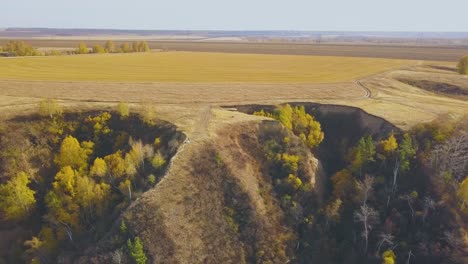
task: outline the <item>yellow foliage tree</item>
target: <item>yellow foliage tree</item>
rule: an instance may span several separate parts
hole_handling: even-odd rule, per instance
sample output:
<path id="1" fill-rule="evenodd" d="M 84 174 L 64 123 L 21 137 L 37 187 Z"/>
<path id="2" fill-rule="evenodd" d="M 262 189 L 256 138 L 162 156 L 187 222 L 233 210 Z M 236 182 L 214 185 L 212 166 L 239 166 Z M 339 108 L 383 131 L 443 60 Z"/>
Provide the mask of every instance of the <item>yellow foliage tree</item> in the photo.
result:
<path id="1" fill-rule="evenodd" d="M 13 56 L 36 56 L 41 55 L 38 51 L 31 46 L 22 41 L 10 41 L 5 44 L 5 45 L 2 49 L 4 50 L 3 51 L 8 53 Z"/>
<path id="2" fill-rule="evenodd" d="M 120 102 L 117 106 L 117 110 L 122 120 L 128 117 L 130 113 L 128 104 L 123 102 Z"/>
<path id="3" fill-rule="evenodd" d="M 159 151 L 153 158 L 152 161 L 152 165 L 155 169 L 159 169 L 163 167 L 165 165 L 166 161 Z"/>
<path id="4" fill-rule="evenodd" d="M 96 54 L 102 54 L 106 52 L 105 48 L 100 45 L 94 45 L 92 49 L 92 52 Z"/>
<path id="5" fill-rule="evenodd" d="M 38 112 L 40 116 L 48 116 L 52 119 L 54 116 L 58 116 L 62 115 L 63 111 L 62 107 L 54 100 L 50 99 L 46 99 L 39 102 Z"/>
<path id="6" fill-rule="evenodd" d="M 126 171 L 126 163 L 124 159 L 123 160 L 121 151 L 118 151 L 103 158 L 105 160 L 107 165 L 108 171 L 112 179 L 117 180 L 125 175 Z"/>
<path id="7" fill-rule="evenodd" d="M 382 254 L 383 262 L 381 263 L 386 264 L 394 264 L 395 262 L 396 256 L 392 250 L 387 250 Z"/>
<path id="8" fill-rule="evenodd" d="M 36 193 L 27 186 L 30 182 L 28 175 L 24 172 L 20 172 L 12 179 L 5 184 L 0 185 L 0 210 L 4 212 L 6 218 L 13 220 L 21 219 L 29 215 L 30 211 L 35 205 L 36 201 L 34 195 Z"/>
<path id="9" fill-rule="evenodd" d="M 458 72 L 461 74 L 468 75 L 468 56 L 465 56 L 461 58 L 457 66 Z"/>
<path id="10" fill-rule="evenodd" d="M 87 43 L 81 42 L 78 47 L 76 51 L 77 54 L 88 54 L 89 52 L 88 48 L 86 44 Z"/>
<path id="11" fill-rule="evenodd" d="M 81 146 L 77 139 L 72 136 L 67 136 L 63 141 L 60 148 L 58 155 L 56 155 L 55 159 L 55 163 L 62 168 L 68 166 L 74 169 L 81 170 L 86 169 L 88 165 L 88 156 L 92 153 L 94 144 L 92 142 L 84 141 Z"/>
<path id="12" fill-rule="evenodd" d="M 286 105 L 279 109 L 277 112 L 278 119 L 283 125 L 284 126 L 290 130 L 294 129 L 293 128 L 293 122 L 292 118 L 293 114 L 293 110 L 291 106 L 288 104 L 286 104 Z"/>
<path id="13" fill-rule="evenodd" d="M 293 174 L 289 174 L 287 181 L 290 186 L 295 190 L 298 190 L 302 185 L 303 184 L 301 179 Z"/>
<path id="14" fill-rule="evenodd" d="M 398 148 L 398 144 L 396 139 L 392 133 L 387 139 L 381 141 L 380 144 L 381 147 L 384 152 L 384 153 L 388 155 L 394 153 L 394 151 Z"/>
<path id="15" fill-rule="evenodd" d="M 107 53 L 111 53 L 115 52 L 115 45 L 111 40 L 107 40 L 109 41 L 106 41 L 105 46 L 104 45 L 105 50 Z"/>
<path id="16" fill-rule="evenodd" d="M 145 41 L 140 41 L 138 44 L 138 48 L 139 52 L 149 52 L 150 50 L 150 48 L 147 42 Z"/>
<path id="17" fill-rule="evenodd" d="M 290 173 L 296 173 L 298 170 L 298 165 L 300 158 L 300 157 L 296 155 L 292 155 L 285 153 L 281 155 L 281 160 L 283 164 L 283 167 Z"/>
<path id="18" fill-rule="evenodd" d="M 102 177 L 106 175 L 107 171 L 107 165 L 104 159 L 100 158 L 96 158 L 90 171 L 91 175 L 96 175 L 94 176 Z"/>
<path id="19" fill-rule="evenodd" d="M 76 192 L 76 184 L 77 172 L 68 165 L 60 170 L 55 177 L 55 181 L 52 183 L 53 188 L 46 196 L 46 204 L 49 209 L 49 212 L 47 216 L 52 222 L 61 223 L 69 228 L 68 231 L 71 232 L 69 229 L 79 230 L 81 227 L 79 219 L 80 207 L 74 200 Z M 71 240 L 70 232 L 68 234 Z"/>
<path id="20" fill-rule="evenodd" d="M 128 53 L 132 52 L 132 50 L 129 44 L 128 43 L 125 43 L 121 44 L 121 45 L 119 49 L 119 52 L 124 53 Z"/>
<path id="21" fill-rule="evenodd" d="M 144 103 L 142 106 L 142 114 L 143 120 L 146 124 L 151 125 L 155 125 L 156 123 L 156 111 L 154 105 L 150 103 Z"/>
<path id="22" fill-rule="evenodd" d="M 461 183 L 459 186 L 457 193 L 457 196 L 460 202 L 460 205 L 461 209 L 468 212 L 468 177 L 466 177 Z"/>

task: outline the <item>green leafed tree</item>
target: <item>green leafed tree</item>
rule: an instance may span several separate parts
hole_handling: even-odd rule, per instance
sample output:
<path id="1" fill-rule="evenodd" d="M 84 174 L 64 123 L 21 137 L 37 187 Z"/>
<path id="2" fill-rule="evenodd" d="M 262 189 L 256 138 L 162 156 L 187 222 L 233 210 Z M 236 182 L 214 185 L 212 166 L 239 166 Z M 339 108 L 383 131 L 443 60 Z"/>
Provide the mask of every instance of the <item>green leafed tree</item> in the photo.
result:
<path id="1" fill-rule="evenodd" d="M 0 209 L 4 214 L 7 219 L 17 220 L 26 217 L 30 213 L 32 209 L 35 205 L 36 201 L 34 195 L 36 193 L 27 186 L 30 182 L 28 175 L 24 172 L 20 172 L 9 181 L 6 184 L 0 185 Z"/>
<path id="2" fill-rule="evenodd" d="M 407 133 L 405 133 L 402 141 L 398 150 L 399 157 L 400 161 L 400 165 L 401 171 L 405 172 L 409 170 L 411 165 L 411 161 L 415 158 L 416 152 L 416 148 L 414 144 L 413 143 L 411 136 Z"/>
<path id="3" fill-rule="evenodd" d="M 369 162 L 370 162 L 374 161 L 374 157 L 376 153 L 376 151 L 374 143 L 371 136 L 366 136 L 368 137 L 362 137 L 359 141 L 357 146 L 354 152 L 354 158 L 352 164 L 353 168 L 356 170 L 361 170 L 363 166 L 364 166 Z"/>
<path id="4" fill-rule="evenodd" d="M 166 163 L 166 161 L 162 155 L 159 152 L 153 157 L 152 162 L 152 166 L 156 169 L 161 169 Z"/>
<path id="5" fill-rule="evenodd" d="M 140 237 L 136 237 L 134 241 L 134 243 L 132 243 L 130 239 L 128 241 L 127 239 L 127 244 L 128 250 L 132 258 L 136 264 L 146 264 L 147 262 L 147 257 L 144 251 L 142 242 L 141 241 L 139 238 Z"/>

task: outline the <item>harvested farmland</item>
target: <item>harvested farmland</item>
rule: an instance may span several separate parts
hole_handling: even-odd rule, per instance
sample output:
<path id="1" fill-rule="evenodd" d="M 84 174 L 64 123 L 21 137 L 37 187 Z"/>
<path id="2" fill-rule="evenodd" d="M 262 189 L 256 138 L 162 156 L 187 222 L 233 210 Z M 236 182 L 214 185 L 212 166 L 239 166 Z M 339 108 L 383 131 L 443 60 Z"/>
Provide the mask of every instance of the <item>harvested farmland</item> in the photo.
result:
<path id="1" fill-rule="evenodd" d="M 329 83 L 344 82 L 391 69 L 413 64 L 415 61 L 386 59 L 339 57 L 275 55 L 210 53 L 180 52 L 156 52 L 158 53 L 140 54 L 84 55 L 74 56 L 7 58 L 0 59 L 0 79 L 5 80 L 77 81 L 126 82 L 218 83 Z"/>

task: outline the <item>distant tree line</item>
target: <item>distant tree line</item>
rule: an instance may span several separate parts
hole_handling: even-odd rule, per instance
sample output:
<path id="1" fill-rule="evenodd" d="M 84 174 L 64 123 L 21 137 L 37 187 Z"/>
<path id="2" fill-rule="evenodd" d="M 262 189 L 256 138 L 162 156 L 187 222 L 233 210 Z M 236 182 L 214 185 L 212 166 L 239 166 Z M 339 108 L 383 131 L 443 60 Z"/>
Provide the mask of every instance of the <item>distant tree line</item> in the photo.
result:
<path id="1" fill-rule="evenodd" d="M 151 50 L 147 42 L 145 41 L 136 41 L 129 43 L 123 43 L 117 46 L 110 40 L 106 41 L 103 45 L 95 45 L 91 48 L 88 48 L 87 44 L 83 42 L 79 44 L 75 50 L 69 51 L 62 51 L 55 49 L 48 50 L 44 51 L 40 51 L 29 44 L 22 41 L 17 41 L 13 40 L 7 42 L 4 46 L 0 47 L 0 52 L 5 56 L 13 57 L 20 56 L 57 56 L 64 55 L 85 54 L 94 53 L 92 54 L 115 53 L 121 53 L 144 52 L 150 52 Z"/>
<path id="2" fill-rule="evenodd" d="M 76 49 L 75 54 L 85 54 L 92 53 L 96 54 L 111 53 L 121 53 L 144 52 L 149 52 L 150 50 L 148 43 L 145 41 L 135 41 L 131 43 L 123 43 L 117 46 L 111 40 L 107 40 L 103 46 L 98 44 L 99 45 L 94 45 L 90 50 L 87 45 L 87 44 L 83 42 L 79 44 L 78 48 Z"/>

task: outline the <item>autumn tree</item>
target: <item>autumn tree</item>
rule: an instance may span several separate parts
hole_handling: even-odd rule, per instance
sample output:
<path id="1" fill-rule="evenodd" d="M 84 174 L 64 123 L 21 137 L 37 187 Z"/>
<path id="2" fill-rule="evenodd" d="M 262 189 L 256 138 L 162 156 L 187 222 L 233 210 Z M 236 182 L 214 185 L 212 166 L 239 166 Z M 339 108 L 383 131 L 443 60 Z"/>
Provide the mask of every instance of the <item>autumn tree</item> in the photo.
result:
<path id="1" fill-rule="evenodd" d="M 107 165 L 104 159 L 100 158 L 96 158 L 90 170 L 91 175 L 94 175 L 99 177 L 103 177 L 107 174 L 108 168 L 107 170 Z"/>
<path id="2" fill-rule="evenodd" d="M 100 45 L 94 45 L 92 49 L 92 52 L 96 54 L 102 54 L 106 52 L 104 47 L 103 47 Z"/>
<path id="3" fill-rule="evenodd" d="M 62 107 L 54 100 L 52 99 L 45 99 L 39 102 L 38 111 L 39 115 L 43 116 L 47 116 L 51 118 L 51 120 L 54 116 L 58 116 L 62 115 L 63 111 Z"/>
<path id="4" fill-rule="evenodd" d="M 304 106 L 296 106 L 293 111 L 292 121 L 294 134 L 298 135 L 306 144 L 309 147 L 313 148 L 319 145 L 323 141 L 324 137 L 324 133 L 322 132 L 320 122 L 316 121 L 314 117 L 306 113 Z"/>
<path id="5" fill-rule="evenodd" d="M 110 177 L 113 181 L 117 180 L 125 175 L 126 171 L 126 163 L 124 159 L 122 157 L 122 151 L 118 151 L 105 157 L 104 158 L 105 161 L 107 165 L 108 170 L 107 170 Z"/>
<path id="6" fill-rule="evenodd" d="M 116 51 L 115 45 L 112 40 L 107 40 L 105 43 L 104 48 L 107 53 L 112 53 Z"/>
<path id="7" fill-rule="evenodd" d="M 74 170 L 69 165 L 61 169 L 56 175 L 52 184 L 53 188 L 46 196 L 46 203 L 49 210 L 48 217 L 49 221 L 57 224 L 63 228 L 70 241 L 73 241 L 73 232 L 82 230 L 83 225 L 89 225 L 97 217 L 102 215 L 106 207 L 110 190 L 110 186 L 104 182 L 98 183 L 91 178 L 85 175 L 81 175 L 78 171 Z"/>
<path id="8" fill-rule="evenodd" d="M 279 122 L 285 127 L 292 131 L 293 127 L 292 120 L 293 111 L 292 107 L 288 104 L 285 105 L 277 110 L 277 118 Z"/>
<path id="9" fill-rule="evenodd" d="M 165 159 L 160 152 L 157 152 L 154 156 L 152 160 L 152 164 L 153 168 L 157 169 L 161 169 L 166 163 L 166 161 Z"/>
<path id="10" fill-rule="evenodd" d="M 119 52 L 124 53 L 128 53 L 132 52 L 132 50 L 129 44 L 127 43 L 123 43 L 120 45 Z"/>
<path id="11" fill-rule="evenodd" d="M 139 52 L 149 52 L 151 51 L 149 46 L 147 42 L 145 41 L 140 41 L 138 44 L 138 48 Z"/>
<path id="12" fill-rule="evenodd" d="M 102 216 L 107 206 L 108 197 L 110 193 L 110 185 L 103 182 L 97 184 L 91 177 L 78 175 L 76 181 L 76 192 L 75 199 L 76 203 L 80 205 L 80 214 L 81 220 L 87 224 L 91 224 L 96 217 Z"/>
<path id="13" fill-rule="evenodd" d="M 458 72 L 461 74 L 468 75 L 468 56 L 465 56 L 461 58 L 457 66 Z"/>
<path id="14" fill-rule="evenodd" d="M 117 111 L 122 119 L 126 119 L 129 115 L 130 113 L 129 109 L 129 105 L 127 103 L 121 102 L 117 105 Z"/>
<path id="15" fill-rule="evenodd" d="M 74 199 L 76 192 L 76 178 L 77 172 L 73 170 L 70 166 L 64 166 L 57 174 L 53 183 L 53 189 L 47 193 L 45 200 L 48 209 L 48 213 L 46 217 L 46 220 L 59 227 L 60 234 L 60 237 L 68 237 L 69 241 L 73 243 L 73 235 L 74 231 L 80 230 L 82 227 L 79 220 L 80 212 L 80 208 Z"/>
<path id="16" fill-rule="evenodd" d="M 398 144 L 396 139 L 394 135 L 392 133 L 387 139 L 380 141 L 379 145 L 386 156 L 393 154 L 398 147 Z"/>
<path id="17" fill-rule="evenodd" d="M 136 264 L 146 264 L 147 260 L 143 247 L 143 245 L 139 237 L 135 237 L 133 244 L 132 242 L 129 238 L 127 241 L 127 247 L 130 254 Z"/>
<path id="18" fill-rule="evenodd" d="M 82 170 L 87 168 L 88 164 L 88 158 L 91 153 L 92 155 L 94 143 L 86 141 L 80 145 L 77 139 L 72 136 L 67 136 L 63 141 L 60 147 L 59 153 L 55 156 L 55 162 L 58 166 L 62 168 L 68 166 L 74 169 L 78 170 Z"/>
<path id="19" fill-rule="evenodd" d="M 334 175 L 332 176 L 333 196 L 335 198 L 339 198 L 344 201 L 349 201 L 353 198 L 356 191 L 357 190 L 356 181 L 350 171 L 346 169 L 342 169 L 344 170 L 339 171 Z"/>
<path id="20" fill-rule="evenodd" d="M 132 41 L 131 47 L 133 52 L 140 52 L 139 47 L 139 42 L 134 41 L 133 43 Z"/>
<path id="21" fill-rule="evenodd" d="M 142 106 L 142 114 L 143 120 L 146 124 L 151 125 L 155 125 L 156 123 L 156 111 L 154 105 L 150 103 L 143 103 Z"/>
<path id="22" fill-rule="evenodd" d="M 25 172 L 20 172 L 9 181 L 6 183 L 0 186 L 0 209 L 4 214 L 7 219 L 15 220 L 24 218 L 29 215 L 29 214 L 36 203 L 36 200 L 34 196 L 35 192 L 28 187 L 29 182 L 30 183 L 29 177 Z"/>
<path id="23" fill-rule="evenodd" d="M 38 51 L 28 44 L 22 41 L 9 41 L 2 47 L 3 51 L 8 53 L 12 56 L 36 56 L 41 55 Z"/>
<path id="24" fill-rule="evenodd" d="M 295 175 L 293 174 L 289 174 L 287 179 L 287 183 L 295 190 L 298 190 L 303 184 L 301 179 Z"/>
<path id="25" fill-rule="evenodd" d="M 89 52 L 88 48 L 86 44 L 87 43 L 81 42 L 78 46 L 77 50 L 76 48 L 76 53 L 79 54 L 88 54 Z"/>
<path id="26" fill-rule="evenodd" d="M 143 144 L 141 140 L 134 140 L 130 137 L 129 143 L 131 147 L 131 149 L 128 154 L 134 163 L 138 170 L 141 166 L 144 170 L 145 160 L 147 159 L 151 160 L 152 157 L 153 159 L 154 154 L 154 150 L 152 146 L 147 144 Z"/>
<path id="27" fill-rule="evenodd" d="M 108 112 L 102 112 L 102 113 L 96 116 L 88 116 L 85 120 L 85 122 L 90 124 L 93 127 L 95 139 L 95 142 L 98 142 L 98 137 L 101 135 L 106 135 L 110 133 L 111 131 L 110 126 L 109 128 L 108 122 L 111 118 L 112 117 L 110 113 Z"/>
<path id="28" fill-rule="evenodd" d="M 392 250 L 387 250 L 382 254 L 382 258 L 383 260 L 382 264 L 395 264 L 395 262 L 396 256 Z"/>
<path id="29" fill-rule="evenodd" d="M 457 195 L 461 209 L 467 212 L 468 212 L 468 177 L 466 177 L 461 183 L 458 188 Z"/>

